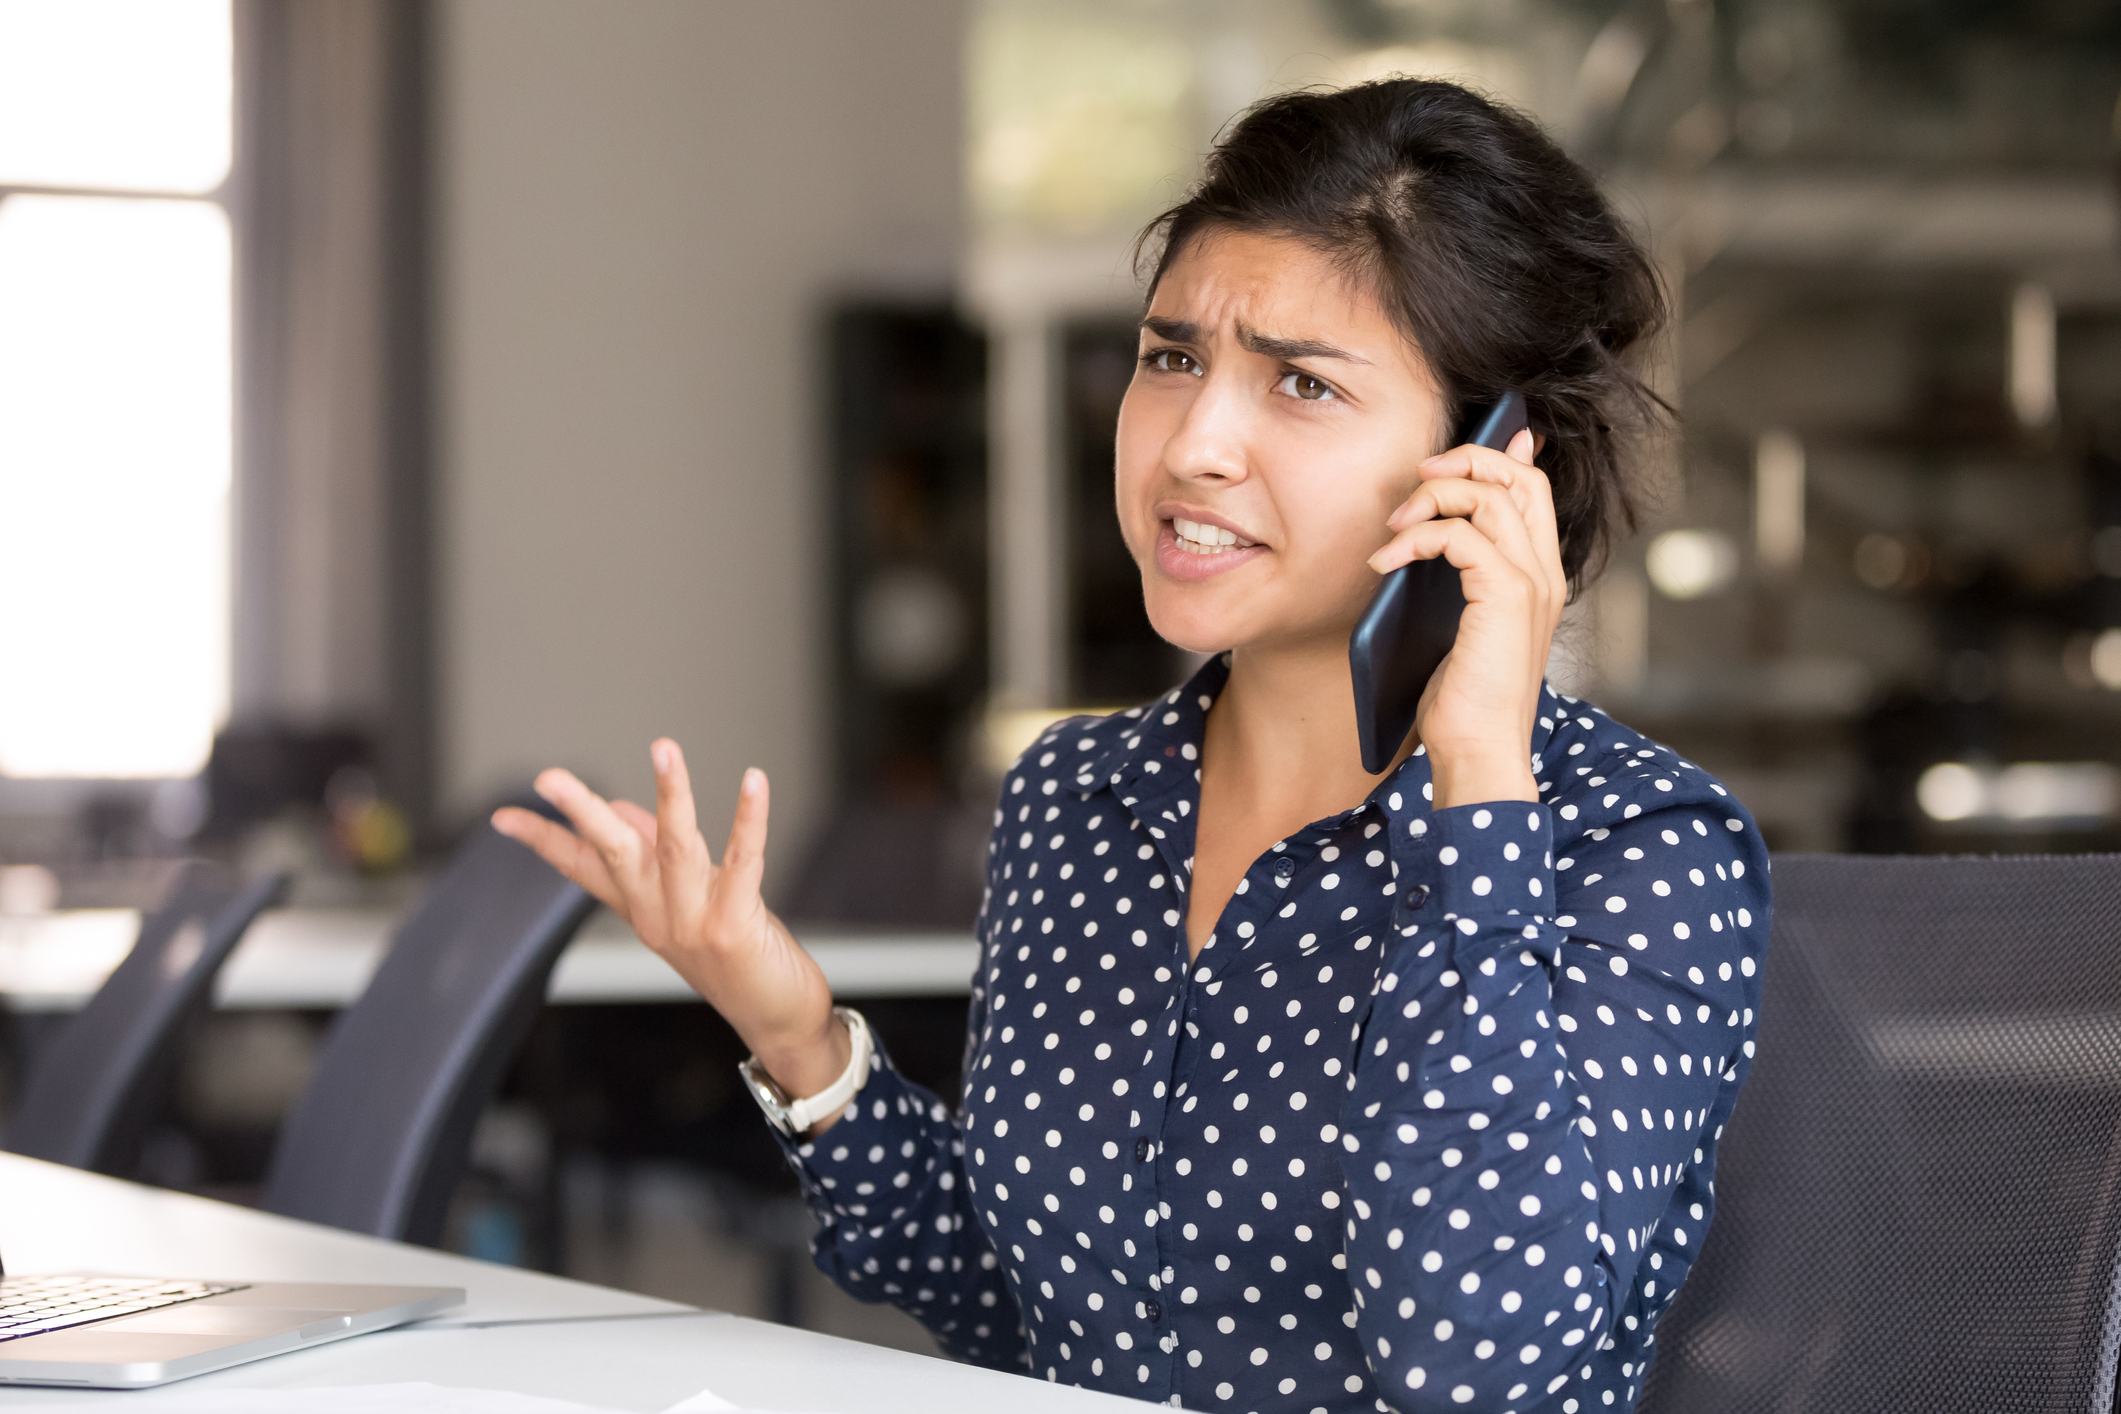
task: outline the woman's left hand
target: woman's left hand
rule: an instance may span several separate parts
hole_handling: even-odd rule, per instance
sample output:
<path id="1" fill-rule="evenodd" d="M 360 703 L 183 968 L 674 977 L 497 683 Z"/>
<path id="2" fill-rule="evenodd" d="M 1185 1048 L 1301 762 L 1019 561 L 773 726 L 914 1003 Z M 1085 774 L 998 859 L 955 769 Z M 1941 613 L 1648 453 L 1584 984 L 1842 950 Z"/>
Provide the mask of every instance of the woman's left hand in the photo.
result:
<path id="1" fill-rule="evenodd" d="M 1416 734 L 1430 757 L 1436 809 L 1493 800 L 1538 800 L 1529 749 L 1551 642 L 1568 599 L 1550 483 L 1532 462 L 1536 442 L 1529 430 L 1518 433 L 1504 452 L 1465 444 L 1425 461 L 1418 470 L 1424 483 L 1387 518 L 1394 537 L 1368 561 L 1380 575 L 1417 559 L 1443 558 L 1460 570 L 1466 602 L 1453 648 L 1428 684 L 1417 712 Z"/>

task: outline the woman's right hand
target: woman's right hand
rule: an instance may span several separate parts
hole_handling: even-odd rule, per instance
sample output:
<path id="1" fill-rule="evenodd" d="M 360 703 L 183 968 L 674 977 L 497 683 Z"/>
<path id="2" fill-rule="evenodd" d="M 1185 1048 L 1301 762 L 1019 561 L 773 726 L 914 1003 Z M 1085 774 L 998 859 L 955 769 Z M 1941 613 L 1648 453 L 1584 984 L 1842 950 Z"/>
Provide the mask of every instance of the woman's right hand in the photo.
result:
<path id="1" fill-rule="evenodd" d="M 851 1038 L 832 1012 L 830 989 L 820 969 L 763 901 L 760 893 L 769 804 L 767 777 L 755 767 L 744 772 L 732 831 L 718 867 L 699 832 L 689 776 L 679 746 L 665 737 L 650 746 L 658 791 L 654 815 L 629 801 L 606 802 L 565 769 L 547 769 L 534 782 L 537 792 L 567 816 L 573 831 L 522 808 L 502 808 L 491 819 L 498 831 L 527 845 L 561 873 L 614 911 L 732 1025 L 768 1073 L 792 1099 L 820 1093 L 839 1077 L 851 1057 Z"/>

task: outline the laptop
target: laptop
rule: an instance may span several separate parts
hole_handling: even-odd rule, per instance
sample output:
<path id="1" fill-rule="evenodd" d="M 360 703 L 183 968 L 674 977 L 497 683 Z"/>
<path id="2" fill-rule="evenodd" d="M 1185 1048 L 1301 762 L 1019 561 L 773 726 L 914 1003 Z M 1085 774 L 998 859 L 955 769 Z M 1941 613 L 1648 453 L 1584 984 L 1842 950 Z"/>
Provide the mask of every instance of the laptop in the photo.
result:
<path id="1" fill-rule="evenodd" d="M 465 1291 L 456 1288 L 269 1282 L 254 1283 L 112 1277 L 96 1275 L 0 1276 L 0 1384 L 123 1389 L 153 1386 L 282 1353 L 418 1320 L 464 1303 Z"/>

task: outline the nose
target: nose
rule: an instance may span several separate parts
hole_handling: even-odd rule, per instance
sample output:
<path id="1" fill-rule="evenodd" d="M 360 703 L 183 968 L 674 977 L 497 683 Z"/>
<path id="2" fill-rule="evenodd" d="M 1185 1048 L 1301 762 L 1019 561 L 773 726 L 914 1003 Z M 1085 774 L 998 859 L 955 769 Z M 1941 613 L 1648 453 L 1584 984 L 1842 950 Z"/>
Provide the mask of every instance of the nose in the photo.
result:
<path id="1" fill-rule="evenodd" d="M 1234 485 L 1245 480 L 1249 472 L 1246 433 L 1250 414 L 1240 393 L 1211 375 L 1205 380 L 1163 449 L 1164 468 L 1178 480 L 1223 486 Z"/>

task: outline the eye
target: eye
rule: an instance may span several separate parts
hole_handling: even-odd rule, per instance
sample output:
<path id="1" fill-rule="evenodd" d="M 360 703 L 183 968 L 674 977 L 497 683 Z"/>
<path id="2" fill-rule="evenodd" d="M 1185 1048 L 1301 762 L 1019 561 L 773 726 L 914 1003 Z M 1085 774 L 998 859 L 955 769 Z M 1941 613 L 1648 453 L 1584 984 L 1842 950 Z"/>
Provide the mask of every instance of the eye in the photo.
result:
<path id="1" fill-rule="evenodd" d="M 1295 369 L 1282 375 L 1275 387 L 1284 395 L 1310 401 L 1338 400 L 1341 396 L 1333 386 L 1318 377 Z"/>
<path id="2" fill-rule="evenodd" d="M 1202 376 L 1202 371 L 1196 359 L 1181 350 L 1166 348 L 1151 350 L 1141 356 L 1142 364 L 1161 372 L 1190 374 L 1197 377 Z"/>

